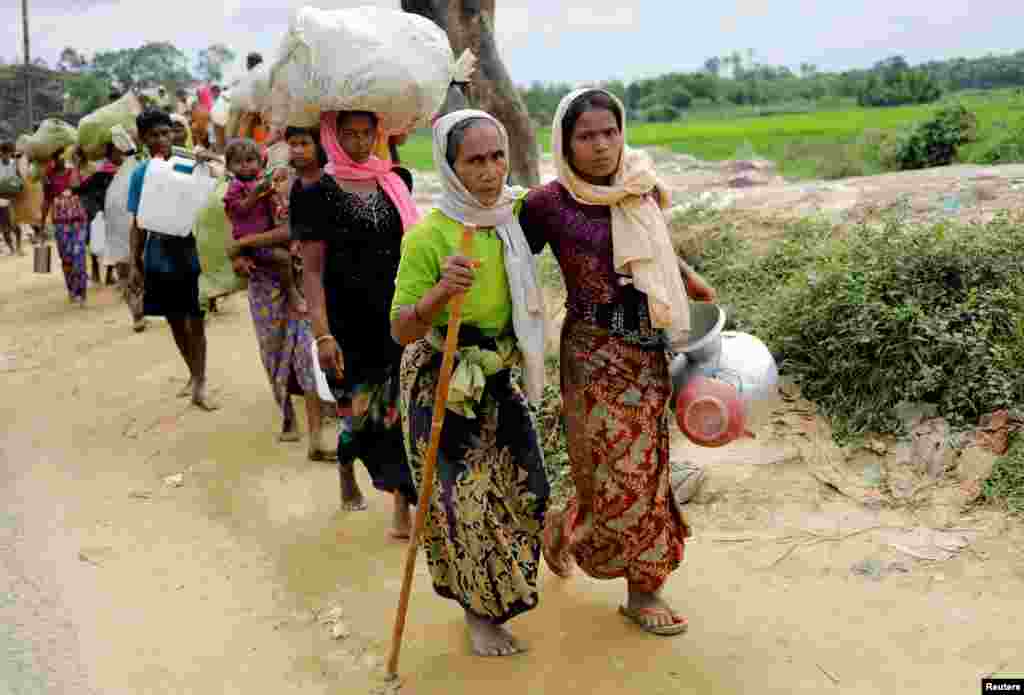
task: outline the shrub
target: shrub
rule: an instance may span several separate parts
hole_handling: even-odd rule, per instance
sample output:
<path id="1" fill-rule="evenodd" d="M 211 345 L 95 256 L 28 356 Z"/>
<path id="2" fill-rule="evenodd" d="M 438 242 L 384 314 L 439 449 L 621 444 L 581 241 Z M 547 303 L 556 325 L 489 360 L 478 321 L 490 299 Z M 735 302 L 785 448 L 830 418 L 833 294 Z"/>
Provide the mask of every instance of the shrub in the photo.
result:
<path id="1" fill-rule="evenodd" d="M 827 223 L 796 223 L 762 255 L 752 256 L 728 230 L 703 243 L 705 273 L 730 305 L 736 327 L 760 336 L 771 347 L 782 369 L 798 381 L 805 396 L 819 404 L 841 439 L 866 431 L 898 433 L 903 425 L 897 409 L 902 402 L 931 403 L 954 424 L 974 423 L 981 415 L 1024 400 L 1024 225 L 1005 216 L 983 226 L 914 225 L 892 215 L 884 224 L 865 224 L 842 236 Z"/>
<path id="2" fill-rule="evenodd" d="M 668 104 L 655 104 L 641 112 L 641 120 L 654 123 L 664 123 L 673 122 L 679 119 L 681 114 L 679 110 Z"/>
<path id="3" fill-rule="evenodd" d="M 898 132 L 876 129 L 867 129 L 861 136 L 859 141 L 863 149 L 865 159 L 872 161 L 877 164 L 878 168 L 884 171 L 894 171 L 899 169 L 898 152 L 900 141 Z"/>
<path id="4" fill-rule="evenodd" d="M 977 139 L 977 120 L 975 115 L 960 104 L 956 104 L 941 109 L 929 120 L 921 123 L 900 137 L 889 162 L 895 169 L 910 170 L 949 165 L 955 160 L 959 147 Z"/>
<path id="5" fill-rule="evenodd" d="M 868 174 L 868 168 L 863 156 L 861 149 L 853 145 L 839 145 L 834 147 L 831 156 L 827 156 L 820 160 L 817 169 L 819 176 L 827 180 L 833 180 L 859 176 L 864 176 Z"/>
<path id="6" fill-rule="evenodd" d="M 1024 514 L 1024 438 L 1018 435 L 1014 438 L 1006 455 L 997 460 L 990 475 L 982 485 L 982 493 L 987 501 L 1003 503 L 1012 512 L 1019 514 Z"/>
<path id="7" fill-rule="evenodd" d="M 976 163 L 991 164 L 1018 162 L 1024 161 L 1024 118 L 1016 124 L 1007 128 L 1004 135 L 975 157 Z"/>

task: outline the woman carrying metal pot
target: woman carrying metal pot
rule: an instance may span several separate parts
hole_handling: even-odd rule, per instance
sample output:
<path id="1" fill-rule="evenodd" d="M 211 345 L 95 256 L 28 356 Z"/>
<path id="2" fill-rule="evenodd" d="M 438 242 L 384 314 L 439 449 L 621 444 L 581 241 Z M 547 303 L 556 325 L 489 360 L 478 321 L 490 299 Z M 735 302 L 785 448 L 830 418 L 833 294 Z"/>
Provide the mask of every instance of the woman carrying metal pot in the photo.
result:
<path id="1" fill-rule="evenodd" d="M 671 636 L 685 631 L 688 623 L 661 598 L 660 592 L 669 575 L 680 565 L 689 529 L 670 490 L 668 405 L 672 390 L 665 351 L 684 347 L 690 331 L 687 293 L 694 299 L 713 301 L 716 292 L 687 266 L 681 273 L 663 214 L 669 198 L 647 155 L 625 145 L 624 109 L 618 99 L 602 89 L 583 89 L 563 98 L 553 123 L 552 148 L 558 179 L 528 194 L 520 214 L 521 225 L 536 254 L 549 243 L 558 261 L 568 290 L 567 312 L 561 338 L 561 380 L 569 453 L 576 494 L 562 514 L 547 514 L 544 555 L 549 567 L 563 578 L 571 573 L 573 561 L 591 577 L 627 580 L 628 601 L 619 611 L 647 632 Z"/>

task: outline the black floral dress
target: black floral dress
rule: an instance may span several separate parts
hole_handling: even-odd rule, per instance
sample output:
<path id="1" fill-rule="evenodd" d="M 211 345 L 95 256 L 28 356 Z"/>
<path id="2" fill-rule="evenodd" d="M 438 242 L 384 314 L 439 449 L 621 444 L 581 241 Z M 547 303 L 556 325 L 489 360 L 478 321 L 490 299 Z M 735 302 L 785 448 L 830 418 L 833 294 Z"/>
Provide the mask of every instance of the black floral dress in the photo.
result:
<path id="1" fill-rule="evenodd" d="M 366 197 L 343 191 L 332 177 L 325 175 L 314 185 L 305 187 L 297 180 L 292 190 L 289 203 L 292 239 L 303 241 L 322 241 L 327 243 L 323 279 L 328 323 L 343 355 L 345 370 L 343 381 L 328 380 L 339 407 L 341 422 L 338 449 L 339 465 L 346 465 L 361 459 L 377 489 L 387 492 L 400 491 L 409 501 L 415 501 L 416 493 L 406 459 L 398 408 L 398 372 L 403 348 L 391 338 L 389 313 L 399 261 L 403 227 L 397 208 L 380 188 Z M 411 177 L 402 176 L 411 190 Z"/>

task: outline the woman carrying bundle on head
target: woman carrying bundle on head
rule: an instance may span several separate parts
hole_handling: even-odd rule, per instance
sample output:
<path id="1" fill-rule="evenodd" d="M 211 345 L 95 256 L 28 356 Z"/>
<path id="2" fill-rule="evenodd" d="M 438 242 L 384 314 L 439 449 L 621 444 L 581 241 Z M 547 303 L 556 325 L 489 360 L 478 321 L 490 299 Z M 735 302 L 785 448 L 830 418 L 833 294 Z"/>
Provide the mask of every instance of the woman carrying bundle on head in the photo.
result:
<path id="1" fill-rule="evenodd" d="M 205 85 L 198 90 L 196 102 L 192 106 L 190 125 L 194 145 L 206 149 L 211 149 L 210 133 L 211 114 L 214 104 L 212 89 Z"/>
<path id="2" fill-rule="evenodd" d="M 47 165 L 43 181 L 44 198 L 40 218 L 45 221 L 51 213 L 55 230 L 54 234 L 71 303 L 84 308 L 88 289 L 87 249 L 89 219 L 79 193 L 79 188 L 83 182 L 82 171 L 85 161 L 81 151 L 76 145 L 73 149 L 74 162 L 70 165 L 65 159 L 66 151 L 58 151 Z"/>
<path id="3" fill-rule="evenodd" d="M 24 255 L 21 245 L 21 231 L 19 226 L 15 224 L 11 209 L 10 201 L 7 195 L 0 195 L 0 231 L 12 254 Z M 24 182 L 19 175 L 15 155 L 15 146 L 13 142 L 5 141 L 0 141 L 0 182 L 8 182 L 13 185 L 20 181 L 21 190 L 19 194 L 24 191 Z M 10 198 L 17 197 L 11 194 Z"/>
<path id="4" fill-rule="evenodd" d="M 687 267 L 683 278 L 661 209 L 667 205 L 667 191 L 656 176 L 649 156 L 625 146 L 624 110 L 618 99 L 601 88 L 575 91 L 562 100 L 553 123 L 552 148 L 558 179 L 528 194 L 519 218 L 535 254 L 549 243 L 560 265 L 568 292 L 567 313 L 561 335 L 561 382 L 570 462 L 576 493 L 563 514 L 549 514 L 545 536 L 545 558 L 552 571 L 568 577 L 574 562 L 593 578 L 627 580 L 627 603 L 619 610 L 644 630 L 661 636 L 685 632 L 688 623 L 659 596 L 665 581 L 680 564 L 689 530 L 669 487 L 668 401 L 671 393 L 666 350 L 684 345 L 690 331 L 687 292 L 695 299 L 713 300 L 715 291 Z"/>
<path id="5" fill-rule="evenodd" d="M 369 111 L 322 112 L 319 133 L 328 162 L 323 174 L 310 169 L 294 182 L 289 205 L 292 238 L 301 242 L 304 287 L 321 365 L 334 393 L 342 420 L 337 450 L 342 506 L 348 510 L 366 509 L 365 501 L 354 474 L 354 461 L 359 458 L 367 469 L 377 489 L 394 495 L 393 537 L 406 538 L 409 532 L 409 507 L 416 496 L 406 459 L 398 413 L 398 374 L 402 348 L 391 339 L 389 313 L 404 231 L 420 216 L 411 197 L 412 175 L 371 154 L 378 137 L 378 117 Z"/>
<path id="6" fill-rule="evenodd" d="M 105 145 L 105 158 L 97 164 L 94 172 L 83 181 L 78 191 L 87 214 L 90 227 L 90 243 L 92 243 L 92 226 L 97 216 L 104 211 L 106 195 L 111 183 L 116 175 L 125 158 L 123 153 L 112 141 Z M 92 281 L 97 284 L 101 282 L 100 273 L 101 261 L 97 254 L 93 252 L 91 246 L 90 253 L 92 260 Z M 114 283 L 113 273 L 114 265 L 107 265 L 105 284 L 110 285 Z"/>
<path id="7" fill-rule="evenodd" d="M 41 242 L 44 220 L 40 217 L 44 195 L 43 187 L 41 179 L 33 178 L 33 169 L 32 164 L 25 152 L 19 152 L 16 143 L 14 155 L 17 175 L 21 178 L 23 185 L 22 191 L 11 200 L 10 210 L 12 223 L 16 231 L 16 242 L 20 242 L 21 237 L 26 237 L 36 243 Z M 20 243 L 15 244 L 20 248 Z"/>
<path id="8" fill-rule="evenodd" d="M 462 606 L 475 654 L 501 657 L 523 650 L 504 626 L 507 621 L 537 606 L 541 536 L 549 493 L 540 446 L 523 392 L 512 378 L 512 367 L 523 367 L 526 394 L 536 403 L 543 389 L 543 310 L 533 259 L 513 209 L 525 192 L 506 186 L 509 146 L 507 133 L 497 120 L 482 111 L 460 110 L 438 119 L 433 126 L 434 161 L 441 174 L 443 190 L 440 205 L 405 236 L 392 311 L 392 333 L 406 348 L 401 370 L 401 406 L 410 464 L 421 485 L 449 316 L 449 302 L 465 293 L 455 364 L 436 464 L 436 478 L 422 539 L 436 593 Z M 473 231 L 471 256 L 463 256 L 459 243 L 466 226 Z"/>
<path id="9" fill-rule="evenodd" d="M 172 123 L 172 146 L 187 149 L 190 153 L 195 149 L 191 125 L 188 119 L 183 115 L 176 113 L 171 113 L 170 116 Z"/>

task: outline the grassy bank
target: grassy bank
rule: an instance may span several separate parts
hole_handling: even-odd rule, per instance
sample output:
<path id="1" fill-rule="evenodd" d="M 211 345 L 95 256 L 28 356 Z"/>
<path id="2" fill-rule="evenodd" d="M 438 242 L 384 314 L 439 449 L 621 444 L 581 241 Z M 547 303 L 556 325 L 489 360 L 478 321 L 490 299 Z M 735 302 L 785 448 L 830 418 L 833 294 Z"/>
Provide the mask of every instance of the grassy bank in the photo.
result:
<path id="1" fill-rule="evenodd" d="M 785 176 L 792 178 L 824 178 L 855 175 L 870 175 L 882 171 L 876 153 L 878 134 L 898 131 L 930 117 L 942 104 L 934 105 L 868 109 L 853 107 L 835 110 L 762 116 L 740 115 L 695 114 L 680 122 L 660 124 L 638 124 L 629 128 L 628 139 L 633 146 L 659 146 L 709 161 L 759 157 L 775 161 Z M 961 154 L 965 162 L 983 151 L 1012 124 L 1024 117 L 1024 100 L 1010 90 L 960 95 L 959 100 L 978 117 L 979 141 L 965 148 Z M 415 133 L 402 149 L 403 162 L 415 169 L 431 169 L 433 165 L 429 132 Z M 550 129 L 538 131 L 538 138 L 546 153 L 550 145 Z"/>
<path id="2" fill-rule="evenodd" d="M 780 236 L 769 244 L 754 246 L 731 216 L 716 211 L 695 209 L 673 219 L 673 235 L 677 251 L 695 262 L 718 290 L 730 317 L 727 327 L 755 334 L 769 345 L 783 374 L 799 383 L 803 395 L 818 405 L 841 442 L 851 442 L 871 433 L 907 434 L 907 412 L 932 412 L 945 418 L 955 430 L 972 431 L 982 416 L 1004 408 L 1017 413 L 1024 402 L 1024 280 L 1024 216 L 1008 211 L 986 224 L 917 224 L 894 211 L 853 227 L 840 227 L 821 220 L 787 223 Z M 1000 460 L 983 489 L 987 499 L 1024 513 L 1024 437 L 1019 436 L 1011 452 Z"/>

